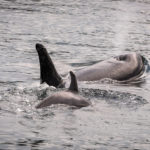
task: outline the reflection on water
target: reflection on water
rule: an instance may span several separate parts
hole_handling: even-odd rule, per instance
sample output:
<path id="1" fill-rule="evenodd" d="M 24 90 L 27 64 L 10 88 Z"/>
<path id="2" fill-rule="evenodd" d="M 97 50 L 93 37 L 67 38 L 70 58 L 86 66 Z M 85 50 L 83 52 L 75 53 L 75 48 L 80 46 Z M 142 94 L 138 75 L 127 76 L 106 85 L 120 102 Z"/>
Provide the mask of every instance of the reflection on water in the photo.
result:
<path id="1" fill-rule="evenodd" d="M 72 149 L 88 149 L 93 150 L 98 149 L 124 150 L 129 149 L 133 150 L 138 149 L 142 149 L 149 150 L 150 144 L 150 136 L 149 106 L 150 88 L 149 65 L 150 53 L 149 49 L 150 45 L 150 4 L 149 0 L 107 0 L 79 1 L 67 0 L 63 1 L 35 0 L 28 0 L 24 1 L 16 0 L 2 0 L 0 4 L 0 35 L 1 39 L 0 44 L 0 106 L 0 149 L 6 150 L 19 149 L 49 149 L 53 150 Z M 35 49 L 35 43 L 43 43 L 47 48 L 59 72 L 66 74 L 71 70 L 77 70 L 81 68 L 122 53 L 137 52 L 143 55 L 147 59 L 146 67 L 146 71 L 142 77 L 139 84 L 135 83 L 130 84 L 118 83 L 114 81 L 107 80 L 95 82 L 87 82 L 79 83 L 80 90 L 80 94 L 90 99 L 92 105 L 86 108 L 76 109 L 63 105 L 53 106 L 40 110 L 36 110 L 35 106 L 39 101 L 57 91 L 58 89 L 39 84 L 40 76 L 38 56 Z"/>

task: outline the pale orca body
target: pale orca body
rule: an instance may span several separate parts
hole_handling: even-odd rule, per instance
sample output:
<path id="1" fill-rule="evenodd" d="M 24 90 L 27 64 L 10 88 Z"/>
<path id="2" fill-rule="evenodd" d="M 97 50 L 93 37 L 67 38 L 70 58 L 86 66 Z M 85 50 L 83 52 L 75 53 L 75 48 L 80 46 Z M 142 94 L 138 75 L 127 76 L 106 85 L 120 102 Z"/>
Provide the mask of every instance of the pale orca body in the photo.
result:
<path id="1" fill-rule="evenodd" d="M 143 59 L 140 54 L 134 53 L 129 53 L 131 54 L 122 55 L 111 58 L 107 60 L 105 60 L 91 66 L 85 68 L 77 72 L 76 73 L 77 79 L 80 81 L 94 81 L 99 80 L 105 78 L 109 78 L 114 80 L 123 81 L 131 79 L 141 75 L 142 74 L 144 70 L 144 66 Z"/>
<path id="2" fill-rule="evenodd" d="M 123 81 L 131 80 L 134 78 L 141 76 L 143 73 L 145 68 L 144 63 L 144 57 L 136 53 L 132 53 L 130 54 L 120 55 L 100 62 L 90 66 L 84 68 L 74 73 L 76 74 L 77 80 L 82 81 L 93 81 L 100 80 L 105 78 L 109 78 L 114 80 Z M 48 85 L 58 87 L 64 87 L 65 83 L 61 76 L 58 73 L 46 49 L 43 45 L 39 44 L 36 44 L 36 49 L 38 53 L 39 57 L 41 73 L 41 83 L 46 82 Z"/>
<path id="3" fill-rule="evenodd" d="M 79 108 L 89 106 L 90 104 L 90 102 L 86 99 L 83 97 L 79 95 L 78 94 L 78 87 L 76 77 L 73 72 L 70 72 L 71 80 L 70 86 L 68 90 L 69 91 L 64 91 L 58 92 L 54 94 L 53 95 L 46 98 L 35 107 L 37 108 L 41 108 L 56 104 L 63 104 L 73 106 L 75 106 Z"/>

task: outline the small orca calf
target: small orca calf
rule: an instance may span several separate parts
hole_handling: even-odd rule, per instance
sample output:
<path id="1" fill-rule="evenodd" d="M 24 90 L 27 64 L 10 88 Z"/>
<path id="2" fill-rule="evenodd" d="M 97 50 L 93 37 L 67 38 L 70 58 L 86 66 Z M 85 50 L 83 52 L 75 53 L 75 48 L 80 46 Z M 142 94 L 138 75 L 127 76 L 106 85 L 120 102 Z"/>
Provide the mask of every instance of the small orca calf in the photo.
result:
<path id="1" fill-rule="evenodd" d="M 83 97 L 78 94 L 78 86 L 75 74 L 72 72 L 70 72 L 71 80 L 70 86 L 68 90 L 66 91 L 57 92 L 51 96 L 50 96 L 46 98 L 36 106 L 37 109 L 40 108 L 46 107 L 51 105 L 54 104 L 64 104 L 72 106 L 75 106 L 79 108 L 89 106 L 91 103 L 87 99 Z"/>
<path id="2" fill-rule="evenodd" d="M 119 81 L 131 81 L 141 76 L 143 73 L 145 69 L 144 63 L 145 59 L 144 57 L 134 52 L 135 53 L 126 54 L 113 57 L 107 60 L 102 61 L 93 65 L 86 67 L 80 70 L 75 72 L 78 81 L 93 81 L 100 80 L 106 78 L 108 78 Z M 36 43 L 36 49 L 38 53 L 40 64 L 41 83 L 46 82 L 48 85 L 56 87 L 65 87 L 65 82 L 62 78 L 58 73 L 45 47 L 41 44 Z"/>

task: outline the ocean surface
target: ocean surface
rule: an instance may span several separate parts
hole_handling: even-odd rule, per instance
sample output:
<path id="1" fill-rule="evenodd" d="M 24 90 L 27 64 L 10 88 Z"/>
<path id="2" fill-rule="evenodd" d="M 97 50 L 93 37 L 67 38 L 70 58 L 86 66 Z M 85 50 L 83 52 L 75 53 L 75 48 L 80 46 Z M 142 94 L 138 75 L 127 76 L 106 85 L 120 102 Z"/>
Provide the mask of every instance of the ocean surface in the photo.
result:
<path id="1" fill-rule="evenodd" d="M 150 0 L 51 0 L 1 0 L 0 5 L 0 150 L 97 150 L 150 150 L 150 76 L 149 72 L 150 50 Z M 92 105 L 86 108 L 76 109 L 69 106 L 57 105 L 38 110 L 34 108 L 42 99 L 61 89 L 56 89 L 45 84 L 40 84 L 40 69 L 38 56 L 35 47 L 35 43 L 41 43 L 46 47 L 58 71 L 62 75 L 67 74 L 70 70 L 75 71 L 84 67 L 120 54 L 136 52 L 144 56 L 146 60 L 146 69 L 139 83 L 121 84 L 111 80 L 106 80 L 94 82 L 83 82 L 79 83 L 80 94 L 88 98 Z"/>

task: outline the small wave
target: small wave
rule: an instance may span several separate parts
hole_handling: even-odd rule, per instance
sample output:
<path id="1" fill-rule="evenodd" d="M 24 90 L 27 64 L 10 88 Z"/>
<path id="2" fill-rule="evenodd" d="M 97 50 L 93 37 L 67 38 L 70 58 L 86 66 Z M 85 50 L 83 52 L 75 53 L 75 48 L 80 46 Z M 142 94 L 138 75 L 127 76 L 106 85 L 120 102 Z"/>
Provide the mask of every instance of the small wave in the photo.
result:
<path id="1" fill-rule="evenodd" d="M 11 87 L 6 89 L 2 91 L 0 91 L 0 96 L 1 94 L 0 100 L 1 106 L 1 110 L 8 113 L 18 113 L 16 114 L 24 113 L 25 116 L 27 113 L 33 115 L 31 114 L 35 112 L 35 106 L 38 102 L 40 100 L 44 99 L 44 98 L 49 96 L 53 93 L 60 90 L 61 91 L 65 89 L 58 89 L 51 87 L 50 87 L 45 84 L 42 84 L 44 85 L 33 87 L 25 87 L 27 88 L 21 87 Z M 110 90 L 92 89 L 83 88 L 80 90 L 80 94 L 84 96 L 89 99 L 90 99 L 90 101 L 95 103 L 100 100 L 104 100 L 108 103 L 112 105 L 114 105 L 118 107 L 123 106 L 131 108 L 137 108 L 140 106 L 142 106 L 148 103 L 147 100 L 140 96 L 126 92 L 123 92 Z M 56 107 L 57 110 L 60 107 Z M 55 109 L 54 107 L 53 111 Z"/>
<path id="2" fill-rule="evenodd" d="M 48 96 L 57 89 L 51 88 L 53 87 L 49 87 L 46 85 L 42 85 L 39 87 L 25 87 L 27 88 L 21 87 L 16 87 L 14 86 L 5 88 L 5 89 L 0 91 L 0 95 L 1 95 L 0 99 L 1 109 L 4 113 L 18 114 L 23 113 L 24 115 L 28 114 L 32 114 L 34 111 L 34 107 L 36 103 L 39 100 L 44 98 Z"/>
<path id="3" fill-rule="evenodd" d="M 108 103 L 112 105 L 119 106 L 119 107 L 121 106 L 125 106 L 131 108 L 139 108 L 137 107 L 142 106 L 148 103 L 147 100 L 142 97 L 135 94 L 127 93 L 129 92 L 124 92 L 108 90 L 92 89 L 82 89 L 82 93 L 85 97 L 89 97 L 91 100 L 91 102 L 93 98 L 96 98 L 98 100 L 104 100 Z"/>
<path id="4" fill-rule="evenodd" d="M 68 45 L 78 47 L 82 47 L 95 48 L 105 48 L 105 46 L 97 45 L 86 44 L 78 43 L 62 42 L 57 42 L 54 44 L 59 45 Z"/>

